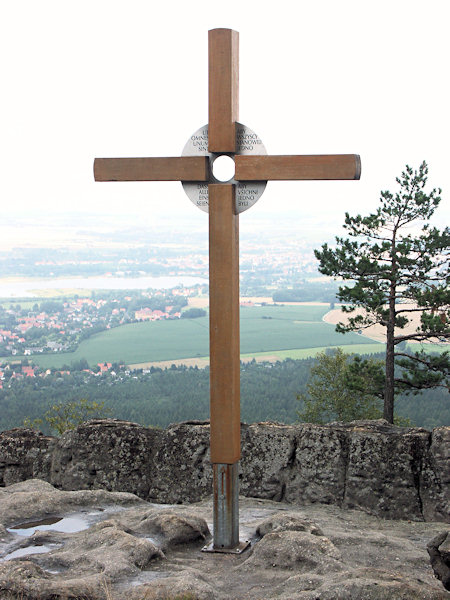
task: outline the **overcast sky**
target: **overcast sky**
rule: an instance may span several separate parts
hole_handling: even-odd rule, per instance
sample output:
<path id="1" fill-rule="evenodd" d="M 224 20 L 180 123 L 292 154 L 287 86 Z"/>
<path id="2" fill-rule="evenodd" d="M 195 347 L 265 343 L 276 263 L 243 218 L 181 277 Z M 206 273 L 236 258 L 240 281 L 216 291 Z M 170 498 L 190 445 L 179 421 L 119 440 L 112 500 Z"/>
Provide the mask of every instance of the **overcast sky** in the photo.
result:
<path id="1" fill-rule="evenodd" d="M 78 0 L 9 0 L 0 5 L 0 43 L 1 57 L 0 195 L 2 222 L 7 223 L 9 214 L 27 211 L 135 214 L 146 225 L 173 218 L 204 221 L 207 217 L 186 198 L 180 183 L 94 183 L 91 164 L 96 156 L 178 156 L 190 135 L 207 122 L 207 31 L 218 26 L 232 28 L 240 32 L 240 121 L 257 133 L 270 154 L 360 153 L 363 173 L 360 182 L 272 182 L 258 203 L 242 216 L 241 223 L 276 212 L 280 217 L 291 214 L 307 228 L 323 220 L 325 224 L 342 223 L 344 211 L 367 213 L 376 207 L 381 189 L 395 190 L 395 178 L 407 163 L 416 167 L 424 158 L 430 166 L 430 185 L 443 188 L 439 222 L 444 225 L 450 217 L 449 96 L 449 0 L 307 1 L 228 0 L 224 1 Z"/>

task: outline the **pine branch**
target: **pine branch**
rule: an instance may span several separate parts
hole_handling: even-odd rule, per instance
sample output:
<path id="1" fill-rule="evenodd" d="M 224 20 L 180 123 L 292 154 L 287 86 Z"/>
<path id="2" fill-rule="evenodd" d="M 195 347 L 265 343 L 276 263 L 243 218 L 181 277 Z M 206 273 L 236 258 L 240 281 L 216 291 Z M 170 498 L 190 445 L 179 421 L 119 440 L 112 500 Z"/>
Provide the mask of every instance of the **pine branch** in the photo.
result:
<path id="1" fill-rule="evenodd" d="M 394 340 L 395 339 L 394 343 L 395 345 L 404 341 L 412 341 L 410 340 L 419 341 L 432 341 L 432 343 L 438 343 L 441 337 L 445 337 L 445 339 L 450 339 L 450 333 L 446 333 L 442 334 L 440 333 L 432 333 L 419 332 L 400 336 L 395 336 Z"/>
<path id="2" fill-rule="evenodd" d="M 399 386 L 403 386 L 407 389 L 408 388 L 412 388 L 419 391 L 426 389 L 432 389 L 436 387 L 450 389 L 448 385 L 446 384 L 431 382 L 418 383 L 414 383 L 413 381 L 400 378 L 394 378 L 394 382 Z"/>
<path id="3" fill-rule="evenodd" d="M 396 310 L 395 313 L 396 315 L 401 313 L 408 312 L 425 312 L 431 309 L 423 308 L 412 308 L 410 309 L 406 309 Z"/>
<path id="4" fill-rule="evenodd" d="M 412 355 L 402 352 L 395 352 L 395 357 L 401 356 L 405 357 L 408 359 L 413 360 L 417 362 L 419 362 L 424 365 L 428 368 L 432 370 L 438 371 L 439 370 L 438 366 L 434 364 L 432 360 L 427 360 L 416 355 Z"/>

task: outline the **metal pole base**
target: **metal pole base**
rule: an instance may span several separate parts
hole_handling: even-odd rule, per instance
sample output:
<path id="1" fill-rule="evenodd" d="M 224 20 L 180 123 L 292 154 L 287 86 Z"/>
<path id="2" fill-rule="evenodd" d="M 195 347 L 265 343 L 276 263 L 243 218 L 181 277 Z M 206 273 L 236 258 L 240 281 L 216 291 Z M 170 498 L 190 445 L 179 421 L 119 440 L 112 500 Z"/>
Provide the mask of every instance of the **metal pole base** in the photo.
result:
<path id="1" fill-rule="evenodd" d="M 249 542 L 239 542 L 239 481 L 238 476 L 239 466 L 239 462 L 232 464 L 213 464 L 213 483 L 214 487 L 213 502 L 213 542 L 202 549 L 201 551 L 240 554 L 249 546 Z"/>
<path id="2" fill-rule="evenodd" d="M 214 548 L 214 542 L 204 546 L 201 550 L 202 552 L 215 553 L 234 554 L 238 555 L 244 552 L 252 543 L 248 540 L 242 542 L 240 542 L 236 548 L 225 549 L 227 548 Z"/>

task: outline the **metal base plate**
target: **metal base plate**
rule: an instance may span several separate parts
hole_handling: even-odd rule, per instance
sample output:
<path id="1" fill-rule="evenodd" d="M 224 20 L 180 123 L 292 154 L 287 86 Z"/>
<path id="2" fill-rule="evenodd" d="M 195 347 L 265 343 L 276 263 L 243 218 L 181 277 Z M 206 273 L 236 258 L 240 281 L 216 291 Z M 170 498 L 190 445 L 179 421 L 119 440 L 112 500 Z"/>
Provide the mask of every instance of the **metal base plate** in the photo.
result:
<path id="1" fill-rule="evenodd" d="M 201 550 L 202 552 L 215 553 L 236 554 L 238 555 L 243 553 L 251 545 L 250 541 L 246 540 L 247 541 L 239 542 L 238 546 L 234 548 L 214 548 L 214 542 L 204 546 Z"/>

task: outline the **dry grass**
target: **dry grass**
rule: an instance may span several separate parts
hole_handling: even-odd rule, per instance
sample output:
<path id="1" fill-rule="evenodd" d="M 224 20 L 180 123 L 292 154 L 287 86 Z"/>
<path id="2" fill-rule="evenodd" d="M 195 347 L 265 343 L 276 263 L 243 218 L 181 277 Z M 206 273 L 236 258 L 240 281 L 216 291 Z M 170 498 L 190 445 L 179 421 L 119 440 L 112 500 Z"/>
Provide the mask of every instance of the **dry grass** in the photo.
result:
<path id="1" fill-rule="evenodd" d="M 323 318 L 324 321 L 335 325 L 340 322 L 347 324 L 349 317 L 365 314 L 363 309 L 356 309 L 351 314 L 344 313 L 339 309 L 334 309 L 325 314 Z M 362 330 L 361 335 L 368 338 L 384 343 L 386 342 L 386 328 L 381 325 L 374 325 L 370 327 Z M 420 313 L 412 313 L 406 316 L 412 320 L 404 329 L 396 329 L 395 333 L 401 335 L 414 333 L 420 324 Z M 410 304 L 405 304 L 403 308 L 415 308 L 416 305 Z"/>
<path id="2" fill-rule="evenodd" d="M 166 369 L 166 368 L 170 368 L 173 363 L 176 366 L 180 366 L 184 365 L 188 367 L 194 367 L 203 368 L 209 365 L 209 358 L 191 358 L 177 359 L 165 361 L 158 361 L 139 363 L 129 364 L 130 369 L 148 369 L 151 367 Z"/>

